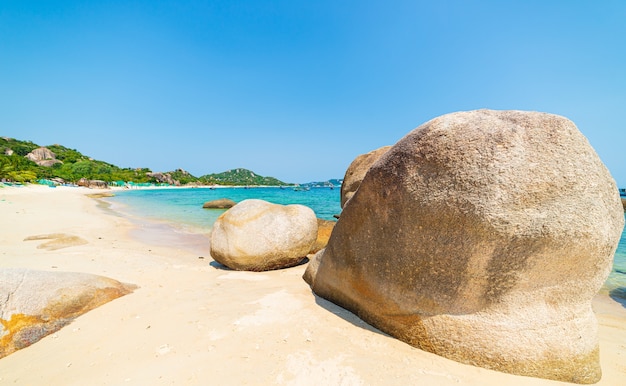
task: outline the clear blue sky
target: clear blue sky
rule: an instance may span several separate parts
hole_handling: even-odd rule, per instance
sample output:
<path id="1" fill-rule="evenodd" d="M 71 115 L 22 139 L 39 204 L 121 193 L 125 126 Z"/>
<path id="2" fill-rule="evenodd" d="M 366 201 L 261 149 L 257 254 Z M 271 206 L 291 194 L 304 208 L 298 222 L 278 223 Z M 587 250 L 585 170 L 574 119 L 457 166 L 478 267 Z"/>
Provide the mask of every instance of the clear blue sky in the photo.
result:
<path id="1" fill-rule="evenodd" d="M 241 166 L 291 183 L 342 177 L 354 156 L 394 142 L 422 123 L 448 112 L 483 108 L 545 111 L 569 117 L 585 134 L 622 188 L 626 183 L 626 0 L 424 1 L 345 1 L 339 0 L 231 1 L 60 1 L 0 0 L 0 134 L 45 145 L 58 143 L 122 167 L 150 167 L 154 172 L 183 168 L 198 176 Z"/>

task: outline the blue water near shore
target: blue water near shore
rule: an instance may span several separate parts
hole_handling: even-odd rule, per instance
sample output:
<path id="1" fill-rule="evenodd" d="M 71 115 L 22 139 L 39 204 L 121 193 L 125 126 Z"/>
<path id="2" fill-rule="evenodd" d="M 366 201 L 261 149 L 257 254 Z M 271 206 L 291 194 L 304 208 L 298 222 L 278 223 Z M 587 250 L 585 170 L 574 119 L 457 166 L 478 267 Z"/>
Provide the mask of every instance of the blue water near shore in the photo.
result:
<path id="1" fill-rule="evenodd" d="M 308 206 L 316 213 L 317 217 L 328 220 L 335 220 L 333 214 L 339 214 L 341 210 L 340 201 L 340 189 L 314 188 L 307 190 L 296 191 L 292 188 L 264 187 L 238 188 L 185 188 L 163 189 L 143 189 L 118 191 L 108 201 L 115 205 L 122 205 L 121 211 L 137 216 L 157 221 L 171 222 L 179 228 L 183 228 L 192 231 L 206 231 L 211 228 L 214 222 L 225 210 L 205 209 L 201 208 L 205 202 L 223 198 L 227 198 L 237 202 L 247 199 L 261 199 L 278 204 L 300 204 Z"/>
<path id="2" fill-rule="evenodd" d="M 612 271 L 605 283 L 605 289 L 609 291 L 611 297 L 619 301 L 626 306 L 626 228 L 622 233 L 617 250 L 614 257 L 614 262 Z"/>
<path id="3" fill-rule="evenodd" d="M 318 188 L 312 188 L 307 191 L 296 191 L 292 188 L 283 189 L 270 187 L 256 188 L 218 188 L 214 189 L 204 188 L 146 189 L 119 191 L 115 192 L 115 196 L 108 199 L 115 209 L 139 218 L 143 218 L 158 222 L 170 224 L 172 227 L 193 233 L 207 233 L 217 218 L 225 211 L 204 209 L 201 206 L 207 201 L 223 198 L 228 198 L 236 202 L 252 198 L 260 199 L 279 204 L 301 204 L 310 207 L 320 219 L 334 220 L 333 215 L 341 213 L 340 189 Z M 621 300 L 626 299 L 626 233 L 622 233 L 618 248 L 615 255 L 613 269 L 605 284 L 604 290 L 609 292 L 612 297 Z"/>

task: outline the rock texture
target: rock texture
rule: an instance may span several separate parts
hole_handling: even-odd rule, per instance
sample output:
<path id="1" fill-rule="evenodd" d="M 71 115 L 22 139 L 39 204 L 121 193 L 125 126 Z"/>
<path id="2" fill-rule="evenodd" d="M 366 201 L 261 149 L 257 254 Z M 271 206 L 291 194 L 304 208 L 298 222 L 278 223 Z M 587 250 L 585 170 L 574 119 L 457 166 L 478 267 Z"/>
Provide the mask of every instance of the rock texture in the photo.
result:
<path id="1" fill-rule="evenodd" d="M 123 284 L 109 278 L 81 273 L 36 271 L 21 269 L 0 269 L 0 358 L 10 354 L 15 351 L 30 345 L 65 326 L 78 316 L 114 299 L 132 292 L 134 286 Z"/>
<path id="2" fill-rule="evenodd" d="M 203 204 L 203 208 L 208 209 L 227 209 L 231 208 L 236 205 L 236 202 L 232 200 L 226 198 L 223 198 L 219 199 L 206 202 Z"/>
<path id="3" fill-rule="evenodd" d="M 317 237 L 310 250 L 308 254 L 312 254 L 316 253 L 322 249 L 325 248 L 336 223 L 336 221 L 322 220 L 324 219 L 317 219 L 318 227 Z"/>
<path id="4" fill-rule="evenodd" d="M 78 187 L 79 186 L 98 189 L 104 189 L 108 188 L 108 184 L 104 181 L 100 180 L 89 180 L 85 178 L 81 178 L 77 183 Z"/>
<path id="5" fill-rule="evenodd" d="M 169 173 L 155 172 L 146 173 L 147 176 L 153 178 L 158 182 L 156 183 L 163 183 L 176 186 L 180 186 L 180 182 L 177 180 L 173 179 Z"/>
<path id="6" fill-rule="evenodd" d="M 375 162 L 391 148 L 391 146 L 385 146 L 365 154 L 360 155 L 353 160 L 346 171 L 343 182 L 341 186 L 341 206 L 344 207 L 346 203 L 354 194 L 358 188 L 370 167 Z"/>
<path id="7" fill-rule="evenodd" d="M 232 269 L 238 270 L 261 271 L 284 268 L 296 265 L 305 258 L 317 236 L 317 223 L 315 213 L 309 208 L 302 205 L 279 205 L 256 199 L 249 199 L 241 202 L 221 215 L 215 222 L 211 235 L 211 256 L 218 262 Z"/>
<path id="8" fill-rule="evenodd" d="M 41 166 L 50 167 L 57 163 L 62 163 L 62 161 L 56 159 L 56 154 L 44 146 L 39 148 L 35 149 L 26 155 L 25 157 Z"/>
<path id="9" fill-rule="evenodd" d="M 556 115 L 534 112 L 481 110 L 443 115 L 411 131 L 371 167 L 354 196 L 345 207 L 325 250 L 317 254 L 304 275 L 315 293 L 342 306 L 378 328 L 414 346 L 460 362 L 516 374 L 580 383 L 595 383 L 601 378 L 596 320 L 590 302 L 608 275 L 625 220 L 615 182 L 590 145 L 571 121 Z"/>

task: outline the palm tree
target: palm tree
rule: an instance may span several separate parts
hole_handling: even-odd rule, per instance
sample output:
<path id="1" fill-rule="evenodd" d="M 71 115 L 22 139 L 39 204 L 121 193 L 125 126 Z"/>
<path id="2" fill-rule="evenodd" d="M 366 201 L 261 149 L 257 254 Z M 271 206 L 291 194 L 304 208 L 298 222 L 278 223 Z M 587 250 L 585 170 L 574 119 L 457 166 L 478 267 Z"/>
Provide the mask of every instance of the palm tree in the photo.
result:
<path id="1" fill-rule="evenodd" d="M 6 156 L 4 157 L 0 156 L 0 180 L 8 180 L 18 182 L 31 182 L 36 180 L 37 176 L 35 172 L 26 168 L 21 167 L 20 163 L 21 159 L 19 156 Z"/>
<path id="2" fill-rule="evenodd" d="M 5 180 L 10 178 L 10 173 L 14 171 L 14 167 L 11 162 L 9 158 L 10 157 L 1 157 L 0 155 L 0 180 Z"/>

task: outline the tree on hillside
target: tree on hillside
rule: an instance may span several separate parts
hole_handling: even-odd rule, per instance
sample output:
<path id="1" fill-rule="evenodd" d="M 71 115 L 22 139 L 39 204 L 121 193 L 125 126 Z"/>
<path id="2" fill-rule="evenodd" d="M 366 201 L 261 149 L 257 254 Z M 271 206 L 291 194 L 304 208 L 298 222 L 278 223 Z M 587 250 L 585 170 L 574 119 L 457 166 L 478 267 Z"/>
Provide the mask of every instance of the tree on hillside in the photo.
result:
<path id="1" fill-rule="evenodd" d="M 8 179 L 9 177 L 9 173 L 13 171 L 14 170 L 13 166 L 10 162 L 9 158 L 7 157 L 0 157 L 0 179 Z"/>
<path id="2" fill-rule="evenodd" d="M 5 149 L 10 149 L 16 154 L 21 156 L 25 156 L 33 150 L 39 147 L 38 145 L 30 141 L 18 141 L 18 140 L 2 138 L 0 141 L 0 145 Z"/>
<path id="3" fill-rule="evenodd" d="M 31 165 L 26 165 L 32 161 L 27 160 L 20 156 L 14 155 L 9 156 L 4 156 L 0 157 L 0 180 L 5 180 L 17 182 L 32 182 L 36 180 L 37 176 L 36 172 Z"/>

